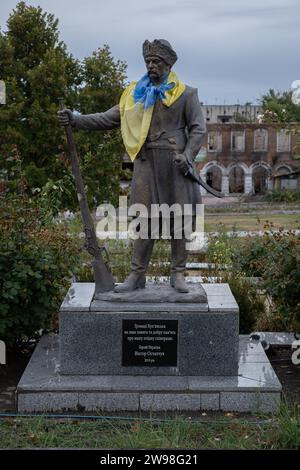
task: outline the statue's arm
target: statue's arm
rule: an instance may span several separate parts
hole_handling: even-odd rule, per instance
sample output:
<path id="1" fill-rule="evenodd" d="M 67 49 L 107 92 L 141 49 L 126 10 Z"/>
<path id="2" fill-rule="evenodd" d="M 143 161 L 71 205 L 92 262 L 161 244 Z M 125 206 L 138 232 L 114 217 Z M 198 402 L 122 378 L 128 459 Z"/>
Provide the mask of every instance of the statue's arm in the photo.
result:
<path id="1" fill-rule="evenodd" d="M 194 161 L 195 157 L 196 157 L 200 150 L 203 139 L 207 131 L 206 125 L 204 117 L 198 97 L 197 89 L 192 89 L 187 98 L 186 103 L 185 109 L 186 121 L 188 136 L 187 143 L 184 152 L 186 156 L 190 161 Z"/>
<path id="2" fill-rule="evenodd" d="M 104 131 L 114 129 L 120 127 L 120 112 L 119 105 L 116 105 L 105 112 L 92 114 L 82 115 L 77 115 L 73 114 L 72 126 L 79 129 L 92 130 L 100 130 Z"/>

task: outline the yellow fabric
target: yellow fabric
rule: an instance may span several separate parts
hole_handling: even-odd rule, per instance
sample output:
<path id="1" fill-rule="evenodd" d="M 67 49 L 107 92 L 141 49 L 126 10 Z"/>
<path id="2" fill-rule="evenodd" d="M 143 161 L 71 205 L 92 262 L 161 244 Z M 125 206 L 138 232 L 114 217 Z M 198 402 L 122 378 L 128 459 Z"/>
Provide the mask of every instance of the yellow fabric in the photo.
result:
<path id="1" fill-rule="evenodd" d="M 121 97 L 120 102 L 121 131 L 123 140 L 126 150 L 132 161 L 133 161 L 141 149 L 147 137 L 151 122 L 154 106 L 145 109 L 143 103 L 135 103 L 133 96 L 133 93 L 137 82 L 132 82 L 124 91 Z M 180 81 L 174 71 L 171 71 L 168 78 L 168 84 L 173 82 L 175 84 L 173 88 L 165 92 L 166 98 L 162 100 L 163 104 L 169 107 L 180 97 L 185 90 L 185 84 Z"/>

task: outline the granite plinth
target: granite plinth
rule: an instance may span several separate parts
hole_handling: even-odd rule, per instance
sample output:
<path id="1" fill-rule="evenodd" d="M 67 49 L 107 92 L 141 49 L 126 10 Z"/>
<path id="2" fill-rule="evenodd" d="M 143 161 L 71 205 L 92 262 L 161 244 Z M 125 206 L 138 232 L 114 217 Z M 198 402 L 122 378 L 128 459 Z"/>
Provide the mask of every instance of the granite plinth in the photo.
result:
<path id="1" fill-rule="evenodd" d="M 60 310 L 60 335 L 47 335 L 41 339 L 17 387 L 18 412 L 55 412 L 76 411 L 110 412 L 125 411 L 183 411 L 214 410 L 258 412 L 272 412 L 277 410 L 280 404 L 281 386 L 260 343 L 251 341 L 248 337 L 238 336 L 238 307 L 227 284 L 203 284 L 207 297 L 207 303 L 181 302 L 134 302 L 94 300 L 94 283 L 79 283 L 72 286 Z M 152 364 L 143 362 L 145 355 L 135 355 L 136 351 L 153 351 L 159 354 Z"/>
<path id="2" fill-rule="evenodd" d="M 252 343 L 247 336 L 240 336 L 239 347 L 239 368 L 236 376 L 201 377 L 189 376 L 159 376 L 85 375 L 69 376 L 60 374 L 59 349 L 59 337 L 55 335 L 48 335 L 43 337 L 36 348 L 28 365 L 17 387 L 18 412 L 23 413 L 67 412 L 86 412 L 151 411 L 186 410 L 190 411 L 211 410 L 252 412 L 276 412 L 280 406 L 281 385 L 261 345 Z"/>
<path id="3" fill-rule="evenodd" d="M 70 375 L 105 375 L 198 376 L 232 376 L 237 374 L 238 365 L 239 321 L 239 310 L 228 284 L 203 284 L 207 299 L 207 304 L 198 303 L 168 302 L 153 303 L 143 302 L 113 302 L 101 300 L 93 300 L 93 292 L 92 285 L 86 283 L 86 291 L 83 284 L 73 284 L 62 306 L 60 313 L 60 360 L 61 374 Z"/>

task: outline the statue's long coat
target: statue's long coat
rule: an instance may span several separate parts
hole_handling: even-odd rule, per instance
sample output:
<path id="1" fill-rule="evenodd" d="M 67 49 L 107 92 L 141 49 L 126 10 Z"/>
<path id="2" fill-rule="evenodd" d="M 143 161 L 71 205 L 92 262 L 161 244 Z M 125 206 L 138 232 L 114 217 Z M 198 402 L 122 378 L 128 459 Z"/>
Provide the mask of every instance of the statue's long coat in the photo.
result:
<path id="1" fill-rule="evenodd" d="M 131 191 L 130 204 L 138 203 L 143 204 L 149 209 L 151 204 L 159 204 L 166 203 L 170 205 L 178 202 L 183 208 L 183 204 L 192 204 L 194 209 L 196 203 L 201 203 L 200 186 L 188 177 L 184 176 L 174 162 L 174 151 L 185 154 L 189 160 L 193 162 L 200 149 L 203 136 L 206 132 L 206 127 L 196 89 L 186 86 L 185 90 L 176 102 L 170 107 L 165 106 L 160 100 L 156 102 L 147 139 L 138 155 L 134 161 L 134 170 Z M 87 115 L 75 115 L 74 126 L 81 129 L 94 130 L 108 130 L 120 127 L 120 113 L 119 106 L 117 105 L 105 112 Z"/>

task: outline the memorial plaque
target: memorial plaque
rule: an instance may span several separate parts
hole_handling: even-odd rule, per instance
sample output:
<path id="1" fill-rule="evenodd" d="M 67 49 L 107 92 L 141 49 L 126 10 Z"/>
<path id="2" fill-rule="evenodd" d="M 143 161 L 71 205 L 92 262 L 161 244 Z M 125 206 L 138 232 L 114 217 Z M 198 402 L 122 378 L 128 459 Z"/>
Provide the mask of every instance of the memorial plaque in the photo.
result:
<path id="1" fill-rule="evenodd" d="M 122 356 L 122 366 L 127 367 L 133 366 L 142 367 L 146 366 L 159 367 L 177 367 L 177 348 L 178 320 L 123 320 L 123 333 Z"/>

